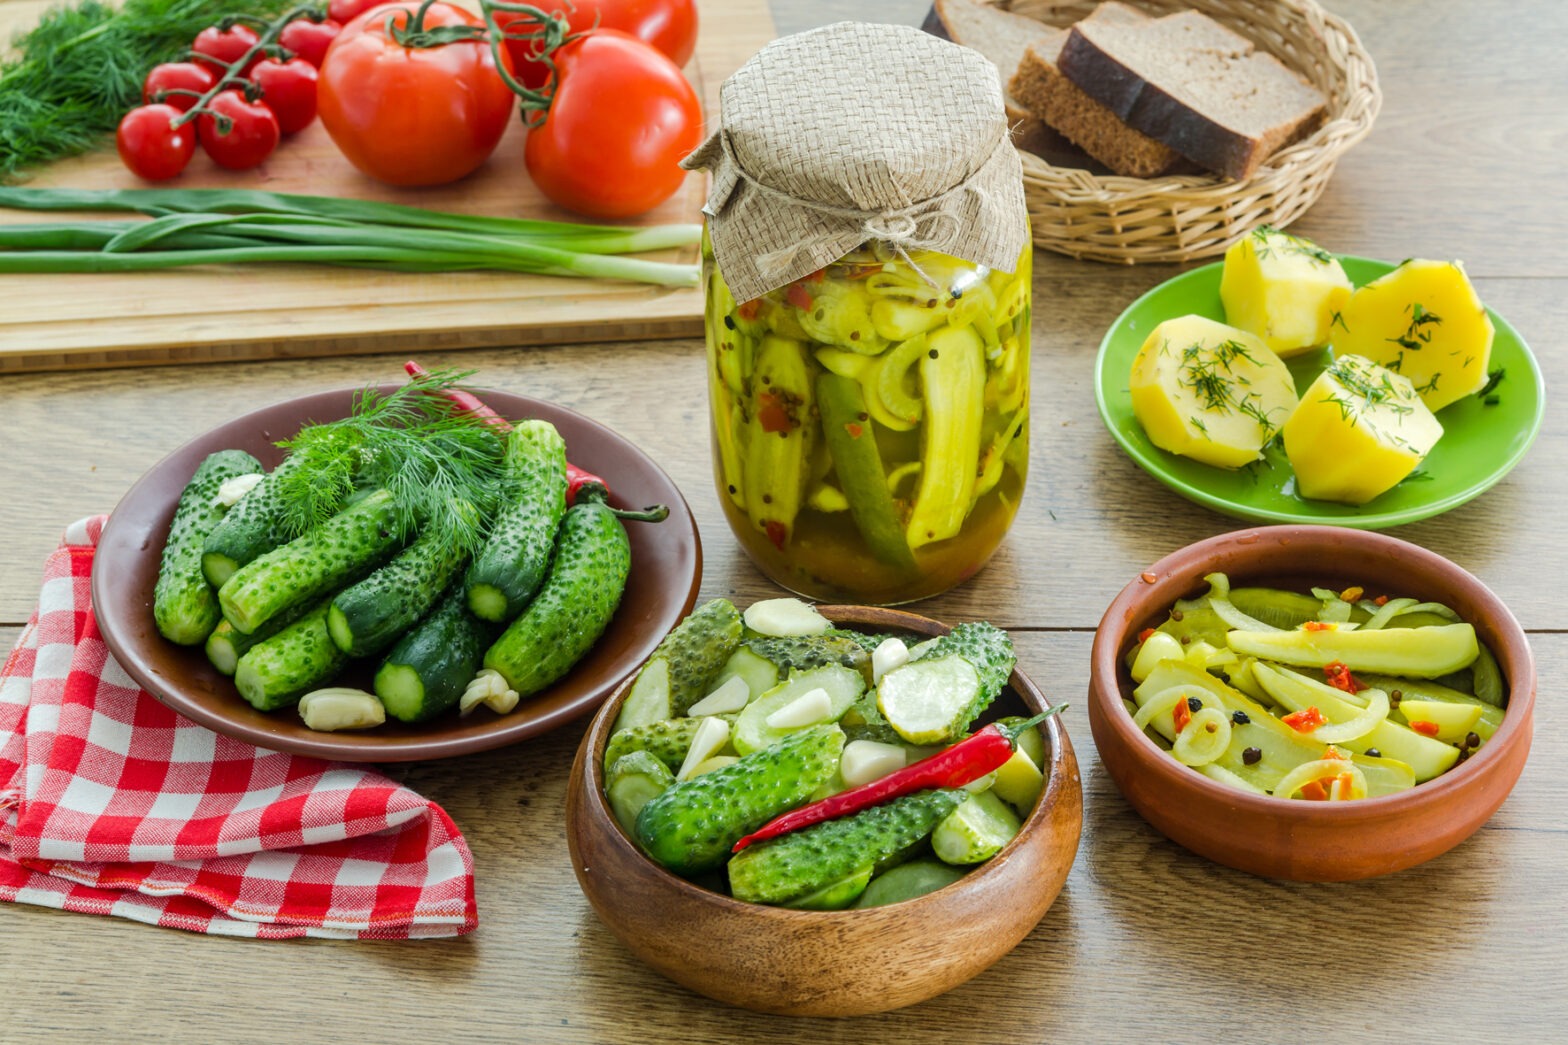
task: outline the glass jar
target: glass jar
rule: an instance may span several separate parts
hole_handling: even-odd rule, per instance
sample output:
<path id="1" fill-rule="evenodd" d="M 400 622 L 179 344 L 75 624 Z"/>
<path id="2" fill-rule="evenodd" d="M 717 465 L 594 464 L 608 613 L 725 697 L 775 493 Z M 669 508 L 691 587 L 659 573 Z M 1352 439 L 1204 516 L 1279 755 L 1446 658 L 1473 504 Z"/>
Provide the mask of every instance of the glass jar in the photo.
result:
<path id="1" fill-rule="evenodd" d="M 978 571 L 999 546 L 1017 510 L 1027 475 L 1029 432 L 1030 247 L 1027 236 L 1014 273 L 1004 272 L 931 251 L 903 251 L 871 241 L 816 272 L 748 301 L 735 302 L 704 238 L 703 269 L 714 470 L 721 502 L 733 532 L 752 560 L 775 582 L 806 597 L 883 604 L 910 602 L 944 591 Z"/>

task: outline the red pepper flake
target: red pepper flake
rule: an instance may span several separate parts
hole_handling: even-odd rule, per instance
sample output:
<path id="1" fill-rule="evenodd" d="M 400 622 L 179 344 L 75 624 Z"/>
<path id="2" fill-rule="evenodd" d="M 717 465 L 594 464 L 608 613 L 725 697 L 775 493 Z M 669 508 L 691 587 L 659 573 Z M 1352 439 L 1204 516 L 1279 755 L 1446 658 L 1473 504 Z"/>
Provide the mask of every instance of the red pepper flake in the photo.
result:
<path id="1" fill-rule="evenodd" d="M 1310 706 L 1302 710 L 1283 716 L 1282 721 L 1287 725 L 1298 732 L 1307 733 L 1314 731 L 1326 723 L 1326 719 L 1316 706 Z"/>
<path id="2" fill-rule="evenodd" d="M 1325 681 L 1329 685 L 1350 694 L 1355 694 L 1368 687 L 1353 676 L 1348 666 L 1341 662 L 1336 661 L 1324 666 Z"/>
<path id="3" fill-rule="evenodd" d="M 1380 595 L 1373 600 L 1374 604 L 1380 607 L 1384 606 L 1389 600 L 1389 596 L 1385 595 Z"/>
<path id="4" fill-rule="evenodd" d="M 845 424 L 845 430 L 852 438 L 857 439 L 861 438 L 864 433 L 863 426 L 856 422 L 850 422 Z"/>
<path id="5" fill-rule="evenodd" d="M 1333 800 L 1350 800 L 1354 781 L 1351 773 L 1344 773 L 1334 777 L 1329 797 Z"/>
<path id="6" fill-rule="evenodd" d="M 819 269 L 801 278 L 802 282 L 821 283 L 825 278 L 825 269 Z"/>
<path id="7" fill-rule="evenodd" d="M 786 300 L 792 305 L 803 311 L 809 311 L 813 304 L 811 295 L 802 283 L 797 282 L 789 285 L 785 293 Z"/>
<path id="8" fill-rule="evenodd" d="M 772 392 L 764 392 L 758 396 L 759 407 L 757 417 L 760 427 L 767 433 L 786 433 L 796 427 L 779 396 Z"/>
<path id="9" fill-rule="evenodd" d="M 1353 586 L 1342 591 L 1340 597 L 1343 601 L 1353 603 L 1358 601 L 1364 596 L 1365 592 L 1364 588 L 1360 586 Z"/>
<path id="10" fill-rule="evenodd" d="M 1417 732 L 1429 737 L 1434 737 L 1440 732 L 1440 726 L 1436 722 L 1425 720 L 1416 720 L 1409 723 L 1410 727 Z"/>
<path id="11" fill-rule="evenodd" d="M 749 321 L 753 321 L 757 319 L 760 314 L 763 303 L 762 299 L 758 298 L 742 303 L 737 307 L 736 312 L 742 319 Z"/>
<path id="12" fill-rule="evenodd" d="M 1190 722 L 1192 714 L 1187 702 L 1184 698 L 1173 707 L 1173 717 L 1175 732 L 1179 734 Z"/>
<path id="13" fill-rule="evenodd" d="M 1140 631 L 1138 638 L 1140 643 L 1147 642 L 1152 635 L 1156 633 L 1156 629 L 1152 628 L 1147 628 Z"/>
<path id="14" fill-rule="evenodd" d="M 1306 783 L 1298 790 L 1303 799 L 1318 801 L 1328 800 L 1329 795 L 1322 782 L 1317 780 L 1313 780 Z"/>
<path id="15" fill-rule="evenodd" d="M 1333 622 L 1314 621 L 1308 621 L 1303 624 L 1303 629 L 1310 632 L 1315 632 L 1335 630 L 1336 626 Z"/>
<path id="16" fill-rule="evenodd" d="M 782 551 L 788 538 L 788 528 L 779 520 L 768 520 L 764 526 L 765 533 L 770 541 L 778 550 Z"/>
<path id="17" fill-rule="evenodd" d="M 1157 580 L 1157 576 L 1154 572 L 1146 571 L 1140 574 L 1140 578 L 1143 582 L 1151 584 Z"/>

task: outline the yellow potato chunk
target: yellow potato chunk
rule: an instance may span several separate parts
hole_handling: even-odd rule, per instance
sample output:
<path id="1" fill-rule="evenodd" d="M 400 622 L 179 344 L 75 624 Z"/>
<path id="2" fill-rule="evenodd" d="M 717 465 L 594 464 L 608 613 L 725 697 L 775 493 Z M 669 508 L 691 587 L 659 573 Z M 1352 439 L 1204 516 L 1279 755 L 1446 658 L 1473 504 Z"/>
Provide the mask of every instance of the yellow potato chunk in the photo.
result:
<path id="1" fill-rule="evenodd" d="M 1254 460 L 1296 406 L 1294 382 L 1284 363 L 1255 335 L 1195 314 L 1161 322 L 1144 342 L 1131 368 L 1130 389 L 1134 414 L 1153 443 L 1163 449 L 1220 467 L 1239 468 Z"/>
<path id="2" fill-rule="evenodd" d="M 1484 387 L 1495 329 L 1460 263 L 1413 259 L 1355 292 L 1341 311 L 1339 327 L 1331 337 L 1337 353 L 1364 356 L 1408 378 L 1429 409 L 1435 411 Z"/>
<path id="3" fill-rule="evenodd" d="M 1337 258 L 1310 241 L 1262 225 L 1227 250 L 1222 271 L 1220 292 L 1229 324 L 1258 335 L 1282 359 L 1328 344 L 1335 315 L 1342 309 L 1354 289 Z"/>
<path id="4" fill-rule="evenodd" d="M 1296 477 L 1298 491 L 1305 497 L 1359 505 L 1368 502 L 1400 482 L 1416 468 L 1444 432 L 1408 379 L 1360 356 L 1340 356 L 1320 374 L 1282 428 L 1284 447 Z"/>

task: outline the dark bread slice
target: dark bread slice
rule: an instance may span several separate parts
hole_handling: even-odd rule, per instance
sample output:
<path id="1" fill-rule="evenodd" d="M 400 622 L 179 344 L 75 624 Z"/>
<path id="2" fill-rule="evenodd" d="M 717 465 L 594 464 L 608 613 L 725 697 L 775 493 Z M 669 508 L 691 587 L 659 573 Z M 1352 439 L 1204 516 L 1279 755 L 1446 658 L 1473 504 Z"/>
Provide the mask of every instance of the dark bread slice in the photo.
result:
<path id="1" fill-rule="evenodd" d="M 984 0 L 935 0 L 933 12 L 942 32 L 949 40 L 979 51 L 997 67 L 1004 96 L 1004 105 L 1014 144 L 1020 148 L 1042 156 L 1072 149 L 1071 145 L 1036 115 L 1008 94 L 1008 84 L 1030 44 L 1043 35 L 1058 31 L 1037 21 L 1009 13 Z"/>
<path id="2" fill-rule="evenodd" d="M 1138 23 L 1087 19 L 1073 27 L 1057 61 L 1060 72 L 1133 128 L 1169 146 L 1206 169 L 1238 180 L 1252 175 L 1269 154 L 1311 132 L 1321 120 L 1327 105 L 1321 93 L 1251 42 L 1196 11 L 1187 11 Z"/>
<path id="3" fill-rule="evenodd" d="M 1138 177 L 1150 177 L 1167 173 L 1183 164 L 1183 158 L 1171 148 L 1126 126 L 1116 115 L 1062 75 L 1056 67 L 1056 59 L 1069 33 L 1064 29 L 1053 29 L 1050 35 L 1039 39 L 1028 47 L 1008 88 L 1018 102 L 1116 174 Z M 1089 18 L 1093 20 L 1147 21 L 1147 15 L 1117 2 L 1102 3 Z"/>

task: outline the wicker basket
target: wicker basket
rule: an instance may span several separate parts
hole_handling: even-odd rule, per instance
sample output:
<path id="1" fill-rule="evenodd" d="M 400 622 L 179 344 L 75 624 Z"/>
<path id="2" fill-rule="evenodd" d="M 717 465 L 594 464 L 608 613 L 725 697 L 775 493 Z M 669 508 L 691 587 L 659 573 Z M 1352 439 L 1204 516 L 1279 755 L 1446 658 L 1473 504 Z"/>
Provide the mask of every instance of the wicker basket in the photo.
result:
<path id="1" fill-rule="evenodd" d="M 1374 65 L 1352 27 L 1311 0 L 1131 0 L 1135 5 L 1157 15 L 1193 8 L 1249 38 L 1316 85 L 1329 100 L 1326 120 L 1311 136 L 1270 156 L 1253 176 L 1239 182 L 1210 176 L 1170 176 L 1142 179 L 1056 166 L 1030 153 L 1021 152 L 1026 199 L 1036 246 L 1078 258 L 1121 263 L 1176 262 L 1217 255 L 1259 223 L 1284 227 L 1301 215 L 1320 196 L 1341 156 L 1369 132 L 1382 102 Z M 1014 0 L 1010 9 L 1064 28 L 1090 14 L 1096 0 Z"/>

